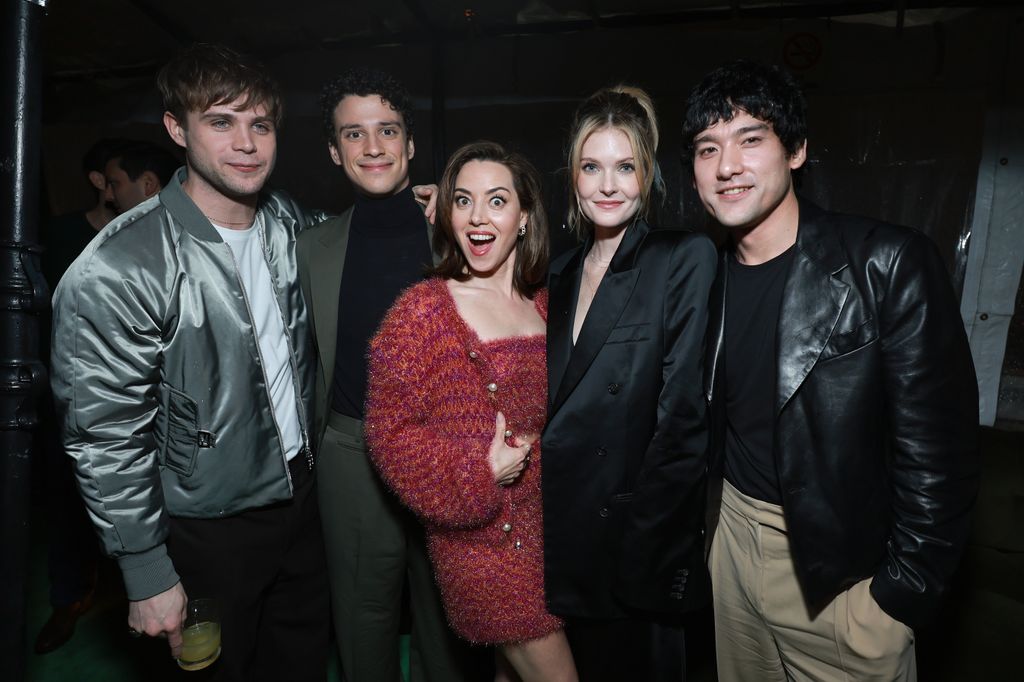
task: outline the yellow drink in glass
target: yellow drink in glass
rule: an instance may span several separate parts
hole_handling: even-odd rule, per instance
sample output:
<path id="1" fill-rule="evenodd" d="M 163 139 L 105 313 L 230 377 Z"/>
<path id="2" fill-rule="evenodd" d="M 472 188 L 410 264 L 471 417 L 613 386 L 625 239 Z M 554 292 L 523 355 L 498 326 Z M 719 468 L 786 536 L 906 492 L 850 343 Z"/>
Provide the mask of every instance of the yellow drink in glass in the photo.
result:
<path id="1" fill-rule="evenodd" d="M 220 623 L 205 621 L 186 626 L 182 631 L 183 645 L 181 654 L 178 660 L 178 664 L 182 669 L 191 671 L 203 669 L 217 660 L 221 649 L 221 636 Z"/>

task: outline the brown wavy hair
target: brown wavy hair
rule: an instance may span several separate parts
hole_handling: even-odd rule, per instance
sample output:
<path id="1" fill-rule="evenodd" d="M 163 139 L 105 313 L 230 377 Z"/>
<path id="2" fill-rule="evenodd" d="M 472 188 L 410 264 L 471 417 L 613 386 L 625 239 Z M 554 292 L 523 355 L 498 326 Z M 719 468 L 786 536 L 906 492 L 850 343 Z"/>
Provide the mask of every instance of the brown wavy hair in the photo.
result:
<path id="1" fill-rule="evenodd" d="M 517 239 L 515 249 L 516 257 L 513 274 L 513 284 L 516 291 L 529 299 L 545 284 L 549 258 L 549 244 L 547 220 L 542 203 L 540 175 L 534 166 L 520 153 L 506 150 L 501 144 L 488 141 L 477 141 L 460 147 L 449 159 L 438 188 L 437 223 L 433 235 L 433 249 L 441 258 L 439 264 L 431 270 L 430 274 L 462 281 L 469 279 L 468 263 L 459 246 L 452 223 L 452 213 L 457 175 L 469 161 L 489 161 L 501 164 L 509 170 L 521 209 L 527 213 L 527 229 L 525 235 Z"/>
<path id="2" fill-rule="evenodd" d="M 212 106 L 240 100 L 238 110 L 249 109 L 262 104 L 276 126 L 280 126 L 283 115 L 283 103 L 278 85 L 259 63 L 225 46 L 208 43 L 196 43 L 178 54 L 161 69 L 157 77 L 157 85 L 162 97 L 165 110 L 169 112 L 184 126 L 188 112 L 204 112 Z"/>

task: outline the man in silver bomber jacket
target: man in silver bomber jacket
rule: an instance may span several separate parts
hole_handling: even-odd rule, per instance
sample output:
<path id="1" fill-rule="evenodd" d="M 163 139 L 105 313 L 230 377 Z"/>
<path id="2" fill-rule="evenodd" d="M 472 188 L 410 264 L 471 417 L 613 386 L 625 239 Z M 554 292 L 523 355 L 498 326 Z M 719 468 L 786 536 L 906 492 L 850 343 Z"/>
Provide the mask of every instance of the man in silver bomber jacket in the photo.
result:
<path id="1" fill-rule="evenodd" d="M 107 552 L 118 560 L 128 593 L 130 629 L 153 636 L 167 634 L 173 656 L 180 656 L 187 597 L 219 600 L 223 649 L 214 676 L 227 680 L 323 680 L 328 644 L 328 585 L 308 432 L 314 368 L 308 336 L 307 314 L 296 275 L 295 237 L 309 220 L 287 197 L 261 191 L 274 166 L 281 105 L 277 86 L 256 65 L 228 49 L 196 44 L 166 65 L 157 78 L 166 109 L 163 122 L 173 140 L 185 149 L 187 163 L 162 192 L 110 223 L 68 270 L 54 296 L 53 384 L 66 448 L 76 462 L 78 482 Z"/>

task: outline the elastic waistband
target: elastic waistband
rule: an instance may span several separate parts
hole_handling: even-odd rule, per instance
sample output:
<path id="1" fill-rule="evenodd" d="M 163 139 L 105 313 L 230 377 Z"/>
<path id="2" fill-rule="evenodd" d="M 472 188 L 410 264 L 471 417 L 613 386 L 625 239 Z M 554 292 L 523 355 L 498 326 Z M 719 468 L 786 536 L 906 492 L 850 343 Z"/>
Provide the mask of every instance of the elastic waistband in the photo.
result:
<path id="1" fill-rule="evenodd" d="M 781 506 L 754 498 L 744 494 L 724 479 L 722 502 L 723 507 L 727 507 L 732 511 L 757 523 L 773 527 L 785 532 L 786 528 L 783 510 Z"/>
<path id="2" fill-rule="evenodd" d="M 327 423 L 328 427 L 348 435 L 362 440 L 363 436 L 363 421 L 346 415 L 331 411 L 328 416 Z"/>

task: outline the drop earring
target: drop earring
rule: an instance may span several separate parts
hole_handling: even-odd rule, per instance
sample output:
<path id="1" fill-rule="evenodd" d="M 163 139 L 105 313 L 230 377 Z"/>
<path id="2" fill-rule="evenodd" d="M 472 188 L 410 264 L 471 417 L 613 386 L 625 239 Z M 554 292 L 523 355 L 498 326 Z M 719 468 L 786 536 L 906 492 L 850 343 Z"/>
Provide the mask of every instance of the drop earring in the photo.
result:
<path id="1" fill-rule="evenodd" d="M 521 225 L 520 225 L 517 233 L 520 238 L 525 236 L 526 232 L 526 225 L 525 223 Z"/>

